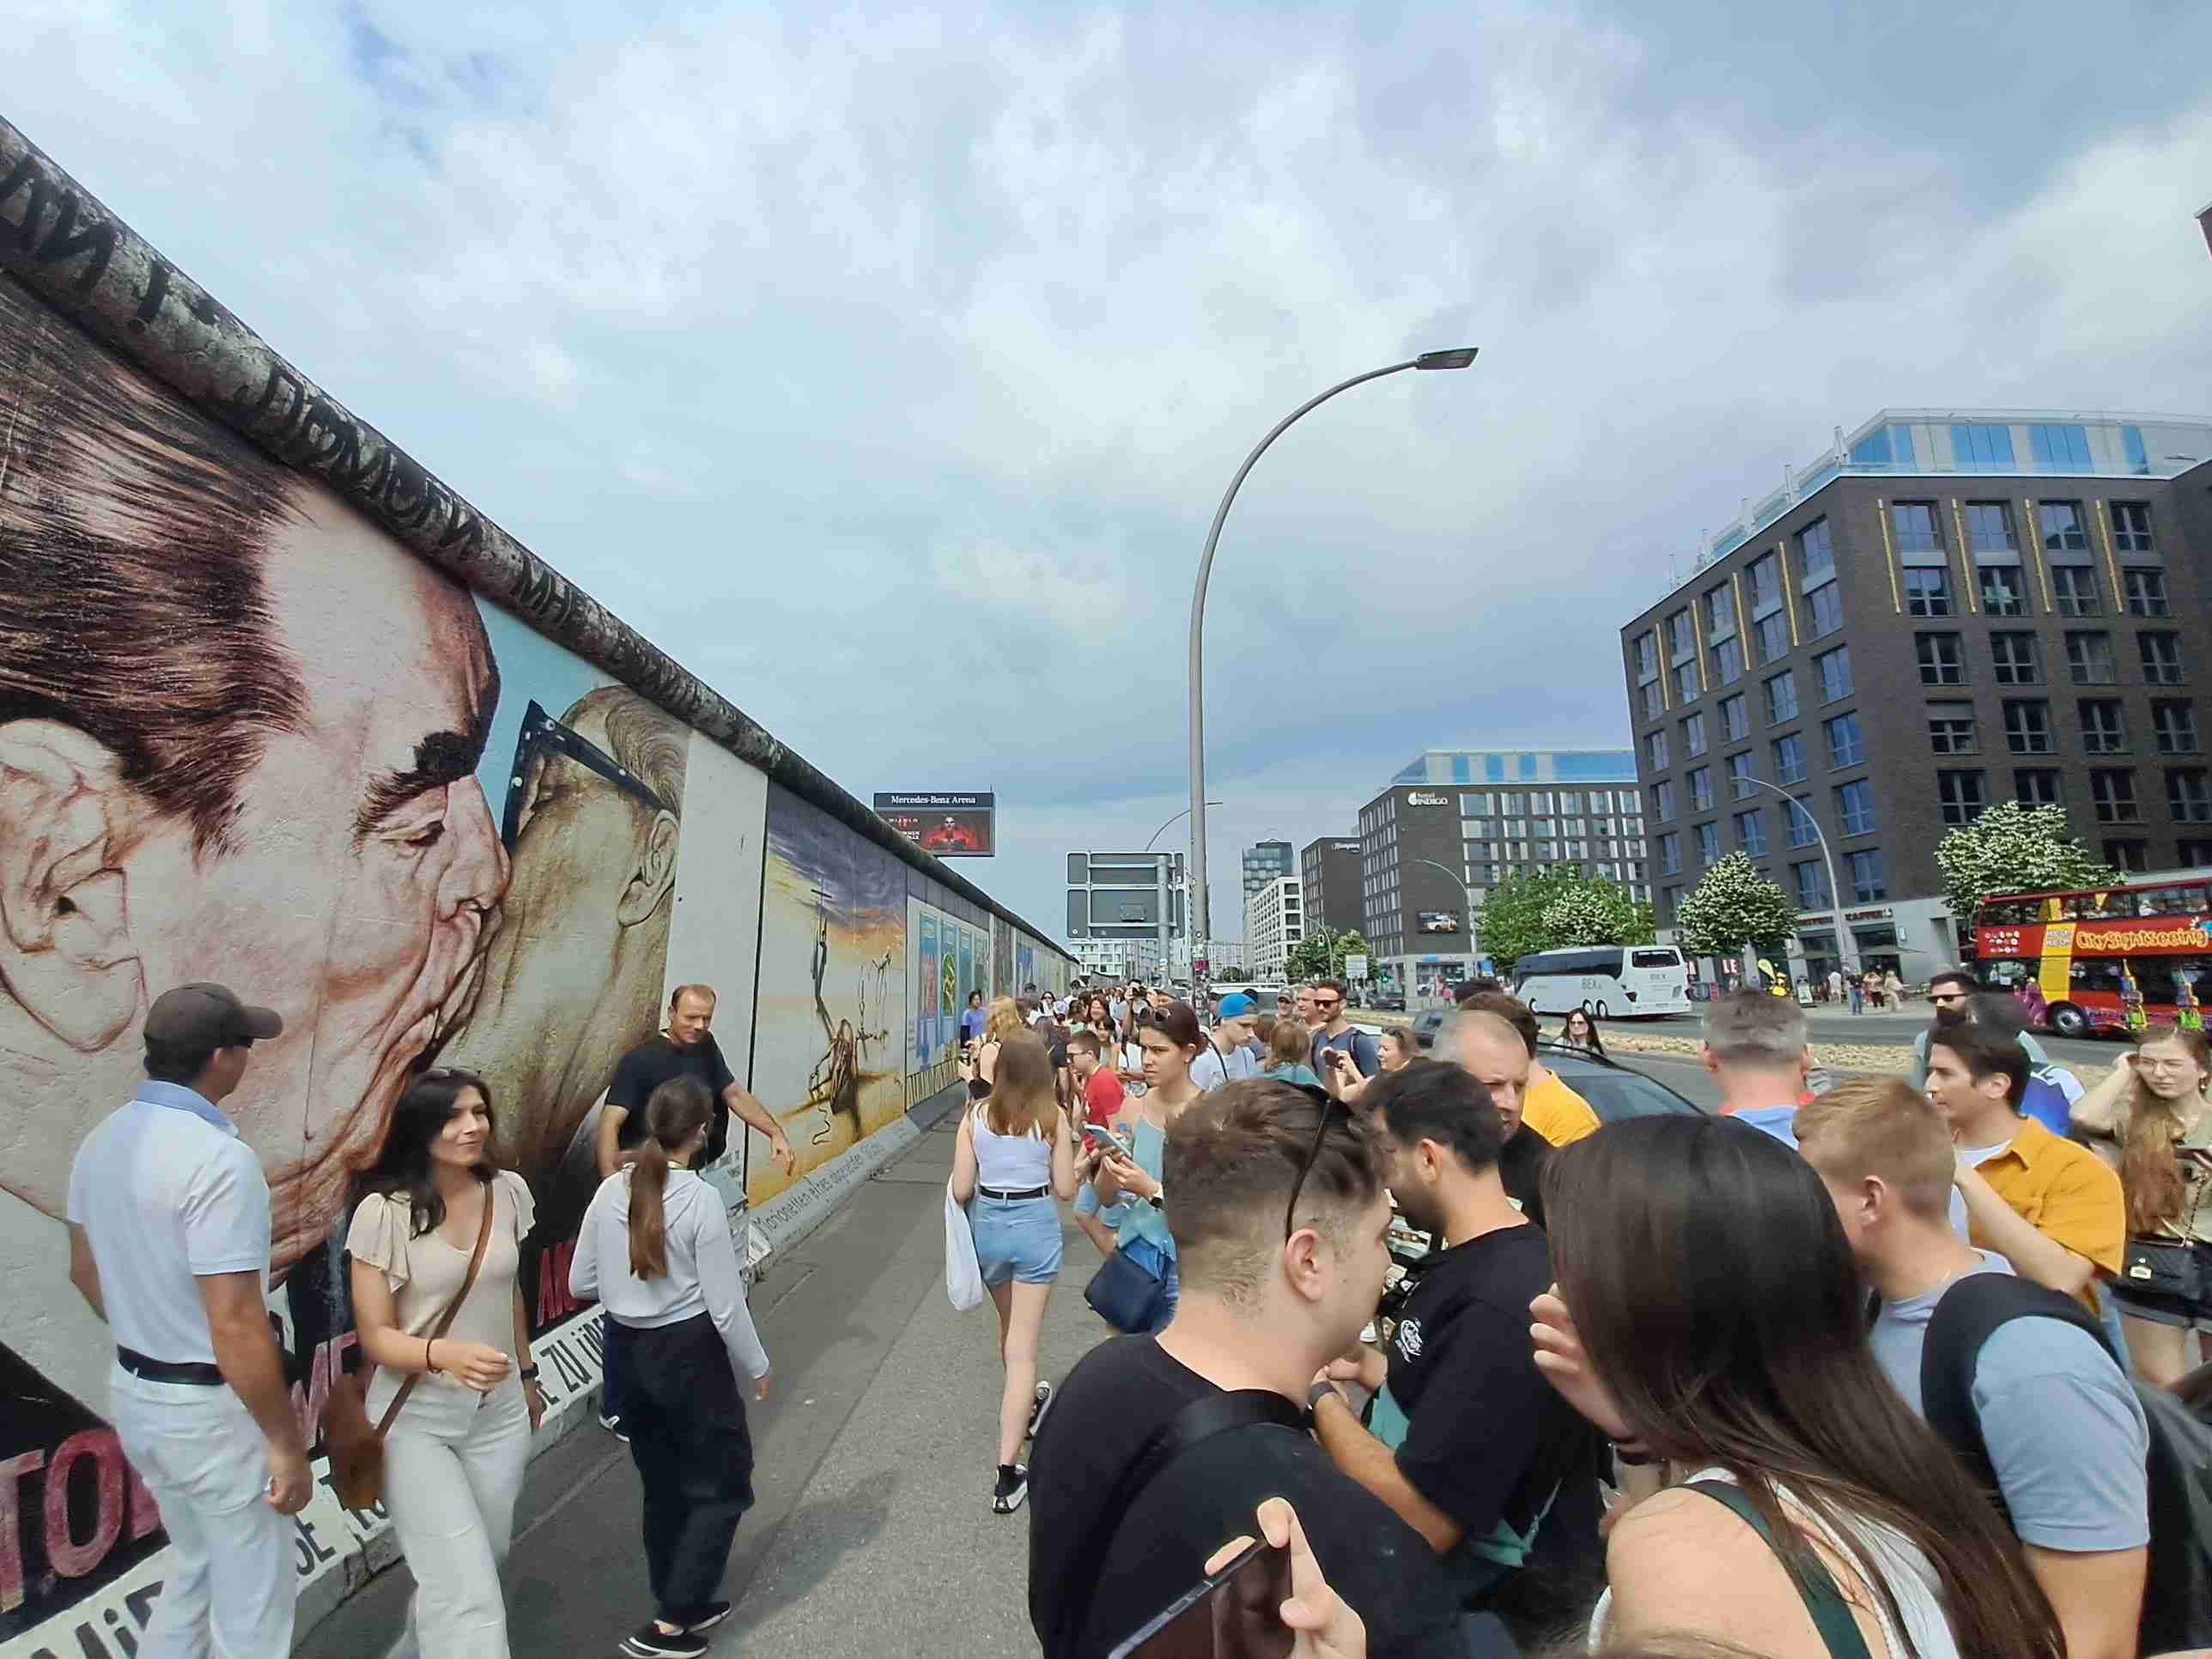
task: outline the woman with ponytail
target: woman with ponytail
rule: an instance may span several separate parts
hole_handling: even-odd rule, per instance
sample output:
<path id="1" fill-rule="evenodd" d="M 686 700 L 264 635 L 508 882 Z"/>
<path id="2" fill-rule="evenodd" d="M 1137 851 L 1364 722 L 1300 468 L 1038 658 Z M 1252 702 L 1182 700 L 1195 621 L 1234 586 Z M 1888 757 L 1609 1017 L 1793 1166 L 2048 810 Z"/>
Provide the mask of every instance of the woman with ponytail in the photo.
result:
<path id="1" fill-rule="evenodd" d="M 713 1099 L 704 1083 L 685 1075 L 659 1085 L 645 1107 L 646 1135 L 630 1163 L 602 1182 L 585 1215 L 568 1276 L 573 1295 L 599 1301 L 622 1328 L 627 1380 L 623 1421 L 644 1489 L 644 1547 L 656 1613 L 621 1644 L 635 1659 L 703 1655 L 703 1632 L 728 1617 L 732 1603 L 718 1595 L 737 1525 L 752 1502 L 752 1451 L 738 1376 L 750 1379 L 754 1401 L 768 1398 L 770 1365 L 750 1316 L 726 1212 L 721 1197 L 693 1170 L 711 1129 Z"/>

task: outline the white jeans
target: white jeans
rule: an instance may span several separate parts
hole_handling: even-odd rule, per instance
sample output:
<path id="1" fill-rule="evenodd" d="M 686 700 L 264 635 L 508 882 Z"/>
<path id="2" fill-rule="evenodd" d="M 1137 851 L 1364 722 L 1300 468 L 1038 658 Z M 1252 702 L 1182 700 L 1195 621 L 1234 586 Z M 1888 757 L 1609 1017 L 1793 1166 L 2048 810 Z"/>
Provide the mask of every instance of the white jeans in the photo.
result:
<path id="1" fill-rule="evenodd" d="M 391 1659 L 508 1659 L 507 1628 L 500 1574 L 512 1540 L 514 1511 L 529 1459 L 531 1437 L 526 1402 L 520 1382 L 511 1376 L 489 1395 L 428 1378 L 413 1390 L 386 1438 L 383 1498 L 416 1586 L 405 1627 L 390 1651 Z M 399 1380 L 380 1371 L 371 1385 L 368 1410 L 372 1421 L 379 1419 Z"/>
<path id="2" fill-rule="evenodd" d="M 269 1470 L 264 1438 L 234 1390 L 228 1388 L 145 1382 L 117 1366 L 110 1375 L 110 1417 L 124 1452 L 155 1498 L 168 1540 L 172 1565 L 136 1653 L 145 1659 L 285 1659 L 292 1646 L 296 1591 L 289 1522 L 266 1501 Z"/>

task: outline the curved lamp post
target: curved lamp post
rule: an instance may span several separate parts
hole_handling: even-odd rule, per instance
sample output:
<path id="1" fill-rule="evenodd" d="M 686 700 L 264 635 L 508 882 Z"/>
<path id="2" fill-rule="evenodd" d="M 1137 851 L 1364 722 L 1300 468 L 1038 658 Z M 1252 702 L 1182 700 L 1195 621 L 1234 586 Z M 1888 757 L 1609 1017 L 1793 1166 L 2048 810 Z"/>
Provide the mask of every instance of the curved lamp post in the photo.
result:
<path id="1" fill-rule="evenodd" d="M 1160 835 L 1174 823 L 1189 816 L 1192 809 L 1188 806 L 1174 814 L 1158 829 L 1148 841 L 1145 851 L 1152 851 Z M 1209 807 L 1225 804 L 1220 800 L 1213 800 L 1204 803 Z"/>
<path id="2" fill-rule="evenodd" d="M 1417 859 L 1413 861 L 1437 870 L 1447 875 L 1462 890 L 1466 908 L 1468 933 L 1467 937 L 1468 954 L 1471 959 L 1476 956 L 1474 921 L 1474 910 L 1471 890 L 1463 878 L 1451 868 L 1432 860 Z"/>
<path id="3" fill-rule="evenodd" d="M 1212 523 L 1197 572 L 1189 629 L 1189 751 L 1191 850 L 1189 869 L 1193 889 L 1194 960 L 1204 959 L 1210 943 L 1210 896 L 1207 874 L 1203 738 L 1202 625 L 1210 573 L 1221 530 L 1239 488 L 1259 459 L 1285 430 L 1321 404 L 1356 386 L 1409 369 L 1432 371 L 1463 369 L 1472 364 L 1479 349 L 1469 347 L 1434 351 L 1345 380 L 1304 403 L 1272 428 L 1248 456 L 1230 483 Z"/>
<path id="4" fill-rule="evenodd" d="M 1748 783 L 1781 796 L 1785 800 L 1800 810 L 1814 829 L 1821 851 L 1830 888 L 1830 897 L 1839 955 L 1846 971 L 1855 974 L 1860 969 L 1856 942 L 1844 923 L 1835 864 L 1828 840 L 1810 810 L 1783 787 L 1748 777 L 1731 780 L 1735 783 Z"/>

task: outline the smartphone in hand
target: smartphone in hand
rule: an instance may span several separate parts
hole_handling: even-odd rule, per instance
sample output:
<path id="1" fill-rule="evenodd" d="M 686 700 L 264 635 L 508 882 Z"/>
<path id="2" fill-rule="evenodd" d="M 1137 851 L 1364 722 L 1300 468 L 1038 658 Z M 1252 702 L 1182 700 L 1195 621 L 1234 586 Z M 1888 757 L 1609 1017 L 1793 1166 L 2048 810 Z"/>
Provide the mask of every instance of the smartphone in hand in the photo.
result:
<path id="1" fill-rule="evenodd" d="M 1295 1636 L 1280 1620 L 1279 1607 L 1291 1594 L 1289 1551 L 1256 1540 L 1161 1609 L 1110 1651 L 1108 1659 L 1288 1659 Z"/>

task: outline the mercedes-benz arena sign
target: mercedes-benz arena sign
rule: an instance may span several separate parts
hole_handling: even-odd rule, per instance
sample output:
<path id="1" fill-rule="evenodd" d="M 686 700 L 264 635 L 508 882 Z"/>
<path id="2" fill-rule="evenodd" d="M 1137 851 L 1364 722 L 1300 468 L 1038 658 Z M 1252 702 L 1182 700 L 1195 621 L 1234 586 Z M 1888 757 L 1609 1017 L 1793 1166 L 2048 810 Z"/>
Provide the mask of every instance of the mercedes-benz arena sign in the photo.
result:
<path id="1" fill-rule="evenodd" d="M 942 858 L 991 857 L 995 854 L 995 794 L 992 792 L 875 793 L 872 803 L 874 811 L 907 838 L 927 852 Z"/>

